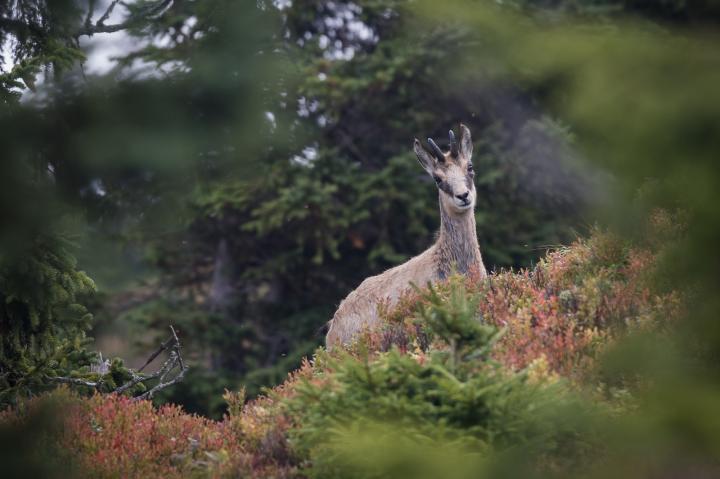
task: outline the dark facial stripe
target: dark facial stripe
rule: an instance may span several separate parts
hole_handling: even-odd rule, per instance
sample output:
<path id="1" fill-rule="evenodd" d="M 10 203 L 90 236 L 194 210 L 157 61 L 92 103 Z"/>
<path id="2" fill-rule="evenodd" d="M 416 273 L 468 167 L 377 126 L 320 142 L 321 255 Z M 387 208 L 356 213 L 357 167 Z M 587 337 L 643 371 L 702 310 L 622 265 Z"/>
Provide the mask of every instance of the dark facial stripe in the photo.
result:
<path id="1" fill-rule="evenodd" d="M 438 183 L 438 188 L 448 194 L 448 195 L 453 196 L 453 193 L 452 189 L 449 184 L 445 181 L 440 181 L 442 182 Z"/>

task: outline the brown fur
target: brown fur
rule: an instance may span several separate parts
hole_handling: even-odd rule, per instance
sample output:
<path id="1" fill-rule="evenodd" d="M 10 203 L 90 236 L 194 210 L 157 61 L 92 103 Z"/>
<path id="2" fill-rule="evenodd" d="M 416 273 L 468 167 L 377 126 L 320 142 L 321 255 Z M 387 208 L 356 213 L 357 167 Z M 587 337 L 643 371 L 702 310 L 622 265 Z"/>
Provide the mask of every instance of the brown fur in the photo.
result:
<path id="1" fill-rule="evenodd" d="M 364 330 L 378 327 L 381 322 L 377 306 L 382 302 L 392 307 L 403 293 L 410 288 L 410 282 L 420 286 L 446 278 L 452 270 L 465 274 L 476 269 L 483 278 L 486 274 L 477 239 L 474 214 L 475 188 L 467 166 L 471 164 L 472 146 L 469 130 L 461 124 L 462 135 L 460 153 L 456 158 L 446 152 L 444 161 L 439 161 L 427 153 L 415 139 L 415 152 L 426 171 L 438 181 L 438 189 L 441 225 L 436 243 L 419 255 L 378 275 L 366 279 L 342 301 L 331 322 L 325 343 L 329 349 L 351 342 L 353 337 Z M 466 192 L 471 196 L 471 206 L 465 205 L 457 196 Z"/>

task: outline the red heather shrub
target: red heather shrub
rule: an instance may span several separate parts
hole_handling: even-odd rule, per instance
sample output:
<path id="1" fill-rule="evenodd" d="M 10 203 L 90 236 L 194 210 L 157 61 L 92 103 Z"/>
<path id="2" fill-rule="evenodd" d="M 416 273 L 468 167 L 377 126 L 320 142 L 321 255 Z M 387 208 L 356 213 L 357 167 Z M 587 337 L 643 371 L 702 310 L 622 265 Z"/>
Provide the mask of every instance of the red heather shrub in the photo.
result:
<path id="1" fill-rule="evenodd" d="M 225 429 L 200 417 L 186 414 L 177 406 L 167 405 L 155 410 L 149 401 L 133 401 L 129 398 L 115 395 L 105 396 L 97 395 L 82 403 L 82 407 L 74 407 L 70 409 L 63 439 L 66 446 L 76 450 L 82 466 L 92 473 L 100 476 L 111 475 L 119 471 L 128 476 L 180 477 L 183 469 L 205 466 L 228 452 L 229 447 L 233 453 L 238 453 L 233 443 L 240 443 L 231 435 L 223 434 Z"/>
<path id="2" fill-rule="evenodd" d="M 244 393 L 225 393 L 229 411 L 222 421 L 215 421 L 185 412 L 177 405 L 154 407 L 150 401 L 135 401 L 129 397 L 114 395 L 100 395 L 81 397 L 64 389 L 25 402 L 19 409 L 0 412 L 0 427 L 27 424 L 37 411 L 52 409 L 61 424 L 47 441 L 53 448 L 67 453 L 65 459 L 82 471 L 81 476 L 107 478 L 152 478 L 210 477 L 291 478 L 299 476 L 293 454 L 287 440 L 287 431 L 292 426 L 290 418 L 284 414 L 283 401 L 295 394 L 295 385 L 304 378 L 316 382 L 322 380 L 313 373 L 319 369 L 305 361 L 300 369 L 291 374 L 286 382 L 274 389 L 269 395 L 244 404 Z"/>
<path id="3" fill-rule="evenodd" d="M 681 300 L 676 292 L 654 294 L 651 282 L 658 254 L 638 246 L 630 248 L 620 239 L 609 234 L 597 233 L 588 240 L 580 240 L 571 246 L 547 255 L 532 272 L 525 271 L 515 274 L 505 272 L 494 275 L 488 283 L 479 287 L 484 299 L 480 303 L 480 313 L 485 320 L 505 329 L 506 333 L 495 351 L 496 357 L 510 367 L 521 368 L 541 358 L 547 362 L 551 370 L 569 378 L 586 370 L 598 352 L 609 344 L 611 340 L 630 331 L 646 328 L 659 328 L 681 315 Z"/>
<path id="4" fill-rule="evenodd" d="M 167 405 L 155 409 L 151 403 L 114 395 L 98 395 L 84 399 L 63 390 L 26 402 L 18 410 L 0 412 L 0 426 L 29 424 L 34 411 L 54 406 L 62 426 L 47 437 L 47 450 L 63 451 L 61 461 L 72 462 L 88 477 L 150 478 L 209 477 L 289 478 L 302 477 L 300 460 L 288 439 L 291 431 L 303 427 L 298 417 L 288 413 L 288 401 L 297 396 L 302 383 L 324 391 L 334 380 L 331 357 L 341 353 L 326 353 L 320 349 L 313 363 L 307 361 L 284 382 L 265 396 L 245 404 L 243 393 L 226 393 L 230 413 L 220 422 L 185 413 L 179 406 Z M 664 241 L 647 241 L 631 247 L 610 234 L 596 232 L 592 237 L 551 253 L 532 270 L 496 272 L 483 281 L 475 273 L 465 277 L 457 276 L 435 288 L 444 301 L 459 283 L 469 295 L 477 296 L 477 317 L 504 330 L 492 353 L 495 360 L 515 371 L 533 364 L 533 374 L 557 374 L 573 379 L 582 379 L 598 353 L 616 338 L 636 329 L 658 329 L 682 315 L 683 298 L 676 292 L 658 293 L 651 285 Z M 394 345 L 421 364 L 427 359 L 424 349 L 446 347 L 433 341 L 416 312 L 428 299 L 418 291 L 410 290 L 392 310 L 379 304 L 388 325 L 380 331 L 370 331 L 349 349 L 350 354 L 368 362 L 368 351 L 384 351 Z M 674 235 L 673 222 L 661 213 L 652 219 L 667 233 Z"/>
<path id="5" fill-rule="evenodd" d="M 630 331 L 648 328 L 658 328 L 682 315 L 682 301 L 678 292 L 653 293 L 652 280 L 659 254 L 656 248 L 664 243 L 646 241 L 632 246 L 614 235 L 596 231 L 589 239 L 576 241 L 573 245 L 550 253 L 532 270 L 495 272 L 486 281 L 473 274 L 463 279 L 467 293 L 479 295 L 478 316 L 488 323 L 503 329 L 504 334 L 494 350 L 493 357 L 512 369 L 522 369 L 537 361 L 544 363 L 550 372 L 576 379 L 588 370 L 597 354 L 615 338 Z M 365 348 L 385 350 L 394 345 L 404 351 L 424 348 L 428 342 L 416 313 L 423 300 L 418 291 L 409 291 L 392 310 L 379 306 L 388 324 L 383 331 L 369 333 L 361 340 Z M 656 238 L 654 224 L 668 228 L 667 215 L 661 212 L 654 215 L 649 227 L 651 237 Z M 438 286 L 438 291 L 447 295 L 450 286 L 446 283 Z"/>
<path id="6" fill-rule="evenodd" d="M 285 439 L 286 426 L 267 399 L 261 404 L 250 403 L 242 410 L 242 417 L 228 416 L 222 421 L 214 421 L 192 414 L 187 414 L 179 406 L 167 405 L 156 408 L 148 401 L 135 401 L 127 397 L 115 395 L 97 395 L 87 398 L 82 398 L 65 390 L 59 391 L 31 400 L 23 405 L 22 412 L 6 411 L 0 415 L 0 426 L 10 422 L 16 423 L 28 420 L 37 410 L 42 409 L 49 403 L 55 410 L 61 424 L 58 433 L 47 439 L 49 444 L 67 453 L 67 459 L 83 472 L 81 476 L 107 478 L 121 478 L 248 477 L 256 478 L 277 477 L 297 477 Z"/>

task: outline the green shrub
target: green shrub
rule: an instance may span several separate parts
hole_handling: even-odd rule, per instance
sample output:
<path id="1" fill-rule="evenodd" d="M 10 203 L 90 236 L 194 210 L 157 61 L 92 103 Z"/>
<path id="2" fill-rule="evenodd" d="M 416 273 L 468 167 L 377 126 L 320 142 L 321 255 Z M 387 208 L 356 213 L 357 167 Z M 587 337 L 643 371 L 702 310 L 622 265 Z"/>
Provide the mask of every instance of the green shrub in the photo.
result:
<path id="1" fill-rule="evenodd" d="M 504 369 L 489 356 L 500 335 L 499 329 L 478 320 L 478 295 L 466 292 L 463 279 L 457 276 L 450 279 L 447 297 L 431 287 L 423 296 L 419 316 L 435 346 L 428 352 L 402 353 L 396 348 L 374 356 L 361 348 L 357 354 L 342 353 L 335 357 L 321 354 L 317 360 L 322 372 L 300 382 L 295 389 L 295 396 L 289 402 L 289 412 L 298 425 L 291 435 L 294 446 L 307 461 L 309 477 L 434 477 L 447 466 L 442 477 L 465 477 L 493 467 L 493 458 L 522 450 L 533 457 L 561 455 L 572 457 L 584 442 L 573 436 L 571 424 L 558 420 L 555 410 L 571 405 L 572 399 L 562 382 L 533 374 L 532 368 L 514 372 Z"/>
<path id="2" fill-rule="evenodd" d="M 85 334 L 89 327 L 92 316 L 83 304 L 83 297 L 94 291 L 94 283 L 85 273 L 77 269 L 75 258 L 70 254 L 68 242 L 57 235 L 40 235 L 26 248 L 15 251 L 15 255 L 1 254 L 0 260 L 0 408 L 16 402 L 18 397 L 39 393 L 55 385 L 47 378 L 57 376 L 67 376 L 79 368 L 90 364 L 96 355 L 84 349 L 88 341 Z"/>
<path id="3" fill-rule="evenodd" d="M 641 453 L 624 451 L 635 436 L 650 445 L 653 417 L 637 413 L 640 401 L 657 401 L 647 383 L 626 381 L 627 376 L 647 376 L 648 364 L 624 356 L 620 362 L 604 362 L 598 374 L 585 374 L 596 369 L 598 353 L 620 342 L 628 332 L 657 331 L 665 339 L 661 342 L 650 336 L 654 367 L 667 374 L 678 355 L 670 352 L 674 337 L 664 334 L 665 325 L 678 317 L 683 300 L 675 293 L 648 295 L 648 281 L 658 253 L 644 244 L 632 245 L 597 231 L 594 236 L 546 256 L 534 271 L 496 273 L 485 280 L 455 276 L 433 287 L 416 290 L 387 314 L 388 328 L 363 337 L 347 351 L 329 353 L 321 349 L 268 394 L 244 404 L 244 393 L 226 393 L 229 413 L 219 422 L 186 413 L 176 406 L 153 407 L 149 402 L 113 395 L 96 395 L 88 399 L 73 395 L 63 403 L 62 426 L 50 439 L 54 449 L 97 477 L 242 477 L 387 478 L 568 477 L 595 471 L 603 478 L 623 467 L 661 467 L 662 461 L 645 464 Z M 0 415 L 0 425 L 30 424 L 32 411 L 49 398 L 42 397 Z M 55 392 L 50 398 L 68 398 L 66 392 Z M 683 416 L 666 413 L 664 421 Z"/>

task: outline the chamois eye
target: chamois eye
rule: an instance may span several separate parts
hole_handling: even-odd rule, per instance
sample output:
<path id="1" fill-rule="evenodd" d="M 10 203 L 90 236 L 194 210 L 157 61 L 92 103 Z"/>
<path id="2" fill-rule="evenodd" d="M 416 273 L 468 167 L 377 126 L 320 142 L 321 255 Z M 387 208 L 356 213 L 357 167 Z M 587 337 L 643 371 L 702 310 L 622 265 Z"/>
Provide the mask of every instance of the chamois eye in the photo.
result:
<path id="1" fill-rule="evenodd" d="M 436 175 L 433 175 L 433 178 L 437 184 L 441 183 L 441 181 L 442 181 L 440 177 Z"/>
<path id="2" fill-rule="evenodd" d="M 472 174 L 474 173 L 474 169 L 472 164 L 468 164 L 467 169 L 468 173 Z"/>

